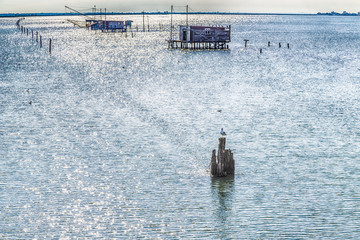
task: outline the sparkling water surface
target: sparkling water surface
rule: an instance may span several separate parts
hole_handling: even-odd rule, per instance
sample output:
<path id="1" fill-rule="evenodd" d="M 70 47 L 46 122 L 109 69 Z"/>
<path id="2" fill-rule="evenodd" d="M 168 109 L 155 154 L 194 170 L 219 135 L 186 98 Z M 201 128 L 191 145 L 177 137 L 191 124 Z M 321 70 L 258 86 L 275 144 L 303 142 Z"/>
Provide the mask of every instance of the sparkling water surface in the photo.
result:
<path id="1" fill-rule="evenodd" d="M 134 20 L 134 34 L 106 34 L 78 28 L 67 22 L 65 17 L 28 17 L 20 23 L 25 27 L 40 32 L 43 38 L 43 48 L 16 28 L 16 18 L 0 18 L 0 239 L 117 239 L 121 238 L 168 239 L 357 239 L 360 235 L 360 51 L 360 21 L 358 17 L 301 16 L 240 16 L 190 15 L 190 23 L 195 24 L 232 25 L 232 40 L 229 51 L 167 50 L 168 31 L 136 32 L 135 25 L 142 31 L 142 16 L 113 16 L 108 18 Z M 211 151 L 216 148 L 221 127 L 228 133 L 227 147 L 233 150 L 236 163 L 234 178 L 212 179 L 209 174 Z M 150 27 L 159 29 L 159 24 L 169 24 L 171 17 L 150 15 Z M 175 24 L 185 23 L 185 16 L 175 15 Z M 50 56 L 47 51 L 49 37 L 53 39 L 53 50 Z M 251 40 L 245 50 L 243 39 Z"/>

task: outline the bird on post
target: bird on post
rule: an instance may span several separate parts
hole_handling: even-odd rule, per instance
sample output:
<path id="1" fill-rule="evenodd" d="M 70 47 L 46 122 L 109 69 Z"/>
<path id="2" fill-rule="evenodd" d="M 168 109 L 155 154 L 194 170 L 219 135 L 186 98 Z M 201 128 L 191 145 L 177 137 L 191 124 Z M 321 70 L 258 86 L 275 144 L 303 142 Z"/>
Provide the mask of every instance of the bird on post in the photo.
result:
<path id="1" fill-rule="evenodd" d="M 223 129 L 222 127 L 220 133 L 222 137 L 225 137 L 226 135 L 225 131 Z"/>

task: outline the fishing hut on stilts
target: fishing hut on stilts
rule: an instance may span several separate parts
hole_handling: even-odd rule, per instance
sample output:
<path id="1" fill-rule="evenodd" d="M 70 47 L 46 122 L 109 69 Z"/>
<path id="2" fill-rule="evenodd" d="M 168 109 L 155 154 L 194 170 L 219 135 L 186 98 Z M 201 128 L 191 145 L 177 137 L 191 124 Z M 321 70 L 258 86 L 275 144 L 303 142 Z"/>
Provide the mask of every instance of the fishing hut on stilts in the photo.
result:
<path id="1" fill-rule="evenodd" d="M 186 25 L 180 25 L 179 28 L 178 39 L 175 38 L 176 34 L 174 30 L 173 19 L 174 8 L 175 7 L 171 6 L 171 15 L 170 34 L 170 38 L 168 41 L 168 48 L 171 49 L 193 49 L 191 50 L 200 49 L 230 49 L 228 44 L 231 40 L 231 25 L 227 26 L 203 26 L 189 25 L 188 16 L 189 12 L 189 8 L 187 4 L 186 9 Z"/>
<path id="2" fill-rule="evenodd" d="M 105 33 L 124 32 L 131 31 L 132 24 L 132 20 L 121 21 L 117 20 L 108 20 L 106 19 L 107 15 L 106 7 L 103 12 L 101 8 L 100 7 L 100 12 L 97 12 L 97 9 L 95 5 L 92 9 L 92 13 L 85 14 L 67 6 L 65 6 L 65 8 L 70 10 L 75 13 L 80 15 L 86 18 L 85 21 L 79 21 L 68 19 L 67 21 L 74 24 L 74 25 L 92 30 L 100 30 L 100 31 Z M 95 16 L 99 16 L 100 18 L 101 19 L 96 19 Z M 88 16 L 91 14 L 93 16 Z M 104 20 L 103 18 L 104 15 Z"/>

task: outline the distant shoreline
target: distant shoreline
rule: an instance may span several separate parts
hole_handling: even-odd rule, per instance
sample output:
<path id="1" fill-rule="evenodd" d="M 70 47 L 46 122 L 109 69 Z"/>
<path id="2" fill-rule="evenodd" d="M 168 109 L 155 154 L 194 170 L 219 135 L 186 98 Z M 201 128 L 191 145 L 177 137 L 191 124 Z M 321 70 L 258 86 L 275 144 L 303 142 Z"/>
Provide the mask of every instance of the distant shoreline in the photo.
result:
<path id="1" fill-rule="evenodd" d="M 188 14 L 195 15 L 249 15 L 275 15 L 273 16 L 279 15 L 292 16 L 290 15 L 301 16 L 315 16 L 319 14 L 293 13 L 248 13 L 226 12 L 192 12 Z M 0 17 L 28 17 L 51 16 L 82 16 L 81 14 L 77 13 L 4 13 L 0 13 Z M 167 11 L 163 12 L 107 12 L 106 15 L 143 15 L 143 14 L 148 15 L 170 15 L 171 13 Z M 104 13 L 83 13 L 86 15 L 105 15 Z M 186 12 L 173 12 L 173 14 L 186 14 Z"/>

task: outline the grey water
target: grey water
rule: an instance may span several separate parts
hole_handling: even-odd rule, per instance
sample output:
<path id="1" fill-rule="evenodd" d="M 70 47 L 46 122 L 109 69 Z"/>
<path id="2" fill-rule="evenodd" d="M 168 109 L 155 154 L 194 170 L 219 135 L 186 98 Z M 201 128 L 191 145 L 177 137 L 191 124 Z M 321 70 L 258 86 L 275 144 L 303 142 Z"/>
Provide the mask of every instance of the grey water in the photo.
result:
<path id="1" fill-rule="evenodd" d="M 310 239 L 359 239 L 360 233 L 360 19 L 356 17 L 302 16 L 240 16 L 190 15 L 190 24 L 232 25 L 232 40 L 229 51 L 167 50 L 168 31 L 142 32 L 142 16 L 127 16 L 140 31 L 133 34 L 105 34 L 75 27 L 66 21 L 67 17 L 29 17 L 20 22 L 23 26 L 38 32 L 43 36 L 43 48 L 28 36 L 16 29 L 16 18 L 0 18 L 0 239 Z M 227 133 L 227 148 L 232 149 L 236 163 L 235 177 L 216 180 L 210 177 L 209 168 L 212 149 L 217 148 L 219 133 L 222 126 Z M 149 16 L 149 22 L 153 28 L 170 22 L 170 16 Z M 48 38 L 53 40 L 52 55 L 47 52 Z M 184 23 L 185 17 L 177 14 L 175 24 Z M 244 49 L 244 38 L 250 40 Z"/>

